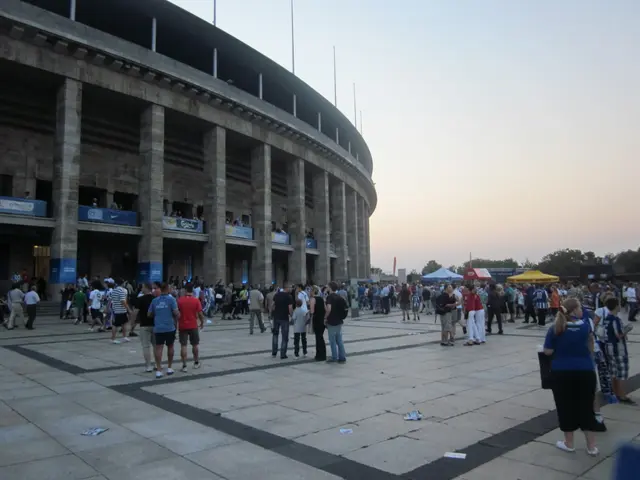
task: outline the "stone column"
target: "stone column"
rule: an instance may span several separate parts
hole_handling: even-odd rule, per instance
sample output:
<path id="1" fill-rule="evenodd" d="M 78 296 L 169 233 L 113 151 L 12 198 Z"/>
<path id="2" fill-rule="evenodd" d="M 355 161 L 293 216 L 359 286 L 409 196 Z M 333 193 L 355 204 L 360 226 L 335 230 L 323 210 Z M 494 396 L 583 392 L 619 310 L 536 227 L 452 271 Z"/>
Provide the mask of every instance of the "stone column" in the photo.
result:
<path id="1" fill-rule="evenodd" d="M 203 275 L 206 283 L 216 283 L 220 280 L 226 285 L 226 242 L 225 223 L 226 201 L 226 130 L 221 127 L 216 126 L 204 134 L 204 169 L 205 197 L 203 207 L 203 212 L 207 229 L 208 241 L 204 248 L 204 256 Z"/>
<path id="2" fill-rule="evenodd" d="M 149 106 L 142 112 L 141 117 L 140 145 L 141 165 L 139 188 L 139 213 L 142 232 L 138 250 L 138 281 L 146 283 L 163 280 L 163 228 L 162 224 L 163 214 L 164 158 L 164 145 L 165 115 L 163 107 L 154 104 Z"/>
<path id="3" fill-rule="evenodd" d="M 325 285 L 331 280 L 330 269 L 330 235 L 329 182 L 329 175 L 325 170 L 314 174 L 312 188 L 313 193 L 315 224 L 314 225 L 314 231 L 318 246 L 319 253 L 316 266 L 316 283 L 319 285 Z"/>
<path id="4" fill-rule="evenodd" d="M 305 284 L 307 280 L 306 259 L 306 217 L 305 194 L 305 165 L 302 159 L 296 158 L 289 163 L 287 171 L 287 181 L 288 195 L 287 202 L 288 208 L 287 212 L 288 234 L 290 235 L 291 245 L 294 249 L 289 258 L 289 279 L 292 283 L 299 284 Z"/>
<path id="5" fill-rule="evenodd" d="M 366 231 L 365 202 L 364 198 L 358 194 L 357 199 L 358 208 L 357 210 L 358 220 L 357 224 L 358 228 L 358 241 L 359 245 L 358 268 L 360 278 L 368 278 L 368 272 L 366 268 L 367 251 L 368 247 L 366 236 Z"/>
<path id="6" fill-rule="evenodd" d="M 360 259 L 359 261 L 360 254 L 359 233 L 358 235 L 359 219 L 358 194 L 354 190 L 350 190 L 347 196 L 346 206 L 347 218 L 347 232 L 348 254 L 350 259 L 349 264 L 349 269 L 348 274 L 350 278 L 360 278 Z"/>
<path id="7" fill-rule="evenodd" d="M 251 154 L 252 213 L 252 225 L 257 246 L 252 262 L 251 283 L 263 285 L 271 285 L 273 281 L 272 268 L 272 241 L 271 216 L 272 212 L 271 203 L 271 145 L 263 144 L 254 149 Z"/>
<path id="8" fill-rule="evenodd" d="M 371 254 L 370 231 L 370 213 L 369 206 L 365 203 L 365 231 L 366 253 L 366 260 L 365 264 L 366 268 L 365 271 L 366 276 L 369 278 L 371 274 Z"/>
<path id="9" fill-rule="evenodd" d="M 59 300 L 61 286 L 68 283 L 75 284 L 77 277 L 77 246 L 78 210 L 81 140 L 82 84 L 66 77 L 57 93 L 56 114 L 56 121 L 52 191 L 53 215 L 56 221 L 52 234 L 50 269 L 50 289 L 53 299 Z"/>
<path id="10" fill-rule="evenodd" d="M 330 186 L 332 225 L 332 234 L 337 258 L 336 259 L 334 272 L 335 278 L 330 280 L 344 281 L 348 279 L 347 262 L 348 253 L 347 248 L 346 204 L 345 185 L 343 181 L 337 180 Z"/>

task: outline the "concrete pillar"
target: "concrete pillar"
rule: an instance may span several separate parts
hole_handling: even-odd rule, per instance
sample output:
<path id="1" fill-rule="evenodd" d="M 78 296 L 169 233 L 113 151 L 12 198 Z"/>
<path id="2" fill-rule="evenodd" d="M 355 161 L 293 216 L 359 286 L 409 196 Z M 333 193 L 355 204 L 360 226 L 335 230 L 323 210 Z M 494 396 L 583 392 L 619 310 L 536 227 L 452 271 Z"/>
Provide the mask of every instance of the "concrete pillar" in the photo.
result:
<path id="1" fill-rule="evenodd" d="M 156 105 L 150 105 L 141 113 L 140 152 L 142 167 L 140 172 L 139 195 L 139 213 L 142 232 L 138 250 L 138 281 L 146 283 L 163 280 L 163 229 L 162 225 L 163 211 L 165 111 L 163 107 Z"/>
<path id="2" fill-rule="evenodd" d="M 60 299 L 60 287 L 67 283 L 75 283 L 77 276 L 77 228 L 80 166 L 81 138 L 82 83 L 66 77 L 57 93 L 53 180 L 52 185 L 53 215 L 56 221 L 52 234 L 50 269 L 50 289 L 53 299 Z"/>
<path id="3" fill-rule="evenodd" d="M 265 285 L 271 285 L 273 281 L 272 268 L 272 260 L 271 219 L 272 212 L 271 203 L 271 145 L 263 144 L 254 149 L 251 154 L 252 213 L 252 226 L 254 230 L 254 238 L 257 243 L 252 262 L 251 283 Z"/>
<path id="4" fill-rule="evenodd" d="M 348 253 L 347 248 L 346 204 L 345 183 L 337 179 L 334 183 L 331 184 L 330 191 L 331 198 L 332 232 L 333 241 L 337 258 L 335 262 L 334 272 L 335 278 L 330 280 L 344 281 L 348 279 L 347 262 Z"/>
<path id="5" fill-rule="evenodd" d="M 371 274 L 371 254 L 370 231 L 370 213 L 369 206 L 365 203 L 365 231 L 366 253 L 366 264 L 365 262 L 366 268 L 365 273 L 368 278 Z"/>
<path id="6" fill-rule="evenodd" d="M 111 206 L 114 202 L 114 192 L 112 191 L 107 191 L 106 194 L 106 205 L 104 205 L 108 208 L 111 208 Z"/>
<path id="7" fill-rule="evenodd" d="M 358 241 L 359 246 L 358 267 L 359 277 L 362 278 L 368 277 L 368 272 L 366 268 L 367 251 L 368 245 L 366 238 L 366 229 L 365 225 L 366 221 L 365 212 L 365 201 L 363 197 L 357 194 L 357 203 L 358 207 L 357 211 Z"/>
<path id="8" fill-rule="evenodd" d="M 329 175 L 325 170 L 314 174 L 312 188 L 313 194 L 315 223 L 314 224 L 314 231 L 318 246 L 319 255 L 316 261 L 316 268 L 315 275 L 317 285 L 325 285 L 331 280 L 330 263 L 330 235 L 329 182 Z"/>
<path id="9" fill-rule="evenodd" d="M 204 134 L 204 170 L 205 196 L 203 208 L 203 213 L 206 223 L 208 242 L 204 247 L 203 264 L 203 275 L 206 282 L 211 283 L 221 281 L 226 284 L 226 242 L 225 223 L 226 201 L 226 130 L 221 127 L 216 126 Z"/>
<path id="10" fill-rule="evenodd" d="M 287 173 L 287 182 L 288 194 L 287 203 L 288 207 L 287 214 L 288 228 L 291 241 L 291 245 L 294 249 L 289 258 L 289 280 L 296 284 L 305 284 L 307 280 L 306 261 L 306 220 L 305 191 L 305 165 L 302 159 L 296 158 L 289 163 Z"/>
<path id="11" fill-rule="evenodd" d="M 359 225 L 358 214 L 358 193 L 351 189 L 347 195 L 346 205 L 347 225 L 347 233 L 348 255 L 350 259 L 349 266 L 349 270 L 348 274 L 350 278 L 360 278 L 360 273 L 359 269 L 360 263 L 359 258 L 360 254 L 360 250 L 358 229 Z"/>

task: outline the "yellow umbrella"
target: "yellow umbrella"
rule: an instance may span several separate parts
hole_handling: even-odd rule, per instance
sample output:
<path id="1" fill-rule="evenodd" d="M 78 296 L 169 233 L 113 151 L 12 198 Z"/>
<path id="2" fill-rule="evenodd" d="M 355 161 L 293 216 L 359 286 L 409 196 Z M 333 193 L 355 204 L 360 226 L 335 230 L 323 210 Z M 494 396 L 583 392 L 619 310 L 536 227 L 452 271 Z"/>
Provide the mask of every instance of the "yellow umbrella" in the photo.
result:
<path id="1" fill-rule="evenodd" d="M 559 281 L 559 277 L 553 275 L 545 274 L 538 270 L 530 270 L 526 272 L 507 278 L 507 282 L 520 283 L 553 283 Z"/>

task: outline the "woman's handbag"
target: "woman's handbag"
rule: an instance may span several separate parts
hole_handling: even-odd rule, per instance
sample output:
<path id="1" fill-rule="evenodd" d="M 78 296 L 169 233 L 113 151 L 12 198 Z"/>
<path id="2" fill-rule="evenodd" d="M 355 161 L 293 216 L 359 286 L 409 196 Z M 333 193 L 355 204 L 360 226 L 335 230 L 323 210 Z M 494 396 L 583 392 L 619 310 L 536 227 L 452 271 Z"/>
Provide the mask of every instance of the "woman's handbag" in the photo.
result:
<path id="1" fill-rule="evenodd" d="M 552 357 L 553 356 L 547 355 L 542 351 L 538 351 L 538 356 L 540 372 L 541 380 L 541 388 L 548 390 L 552 388 L 552 373 L 551 369 Z"/>

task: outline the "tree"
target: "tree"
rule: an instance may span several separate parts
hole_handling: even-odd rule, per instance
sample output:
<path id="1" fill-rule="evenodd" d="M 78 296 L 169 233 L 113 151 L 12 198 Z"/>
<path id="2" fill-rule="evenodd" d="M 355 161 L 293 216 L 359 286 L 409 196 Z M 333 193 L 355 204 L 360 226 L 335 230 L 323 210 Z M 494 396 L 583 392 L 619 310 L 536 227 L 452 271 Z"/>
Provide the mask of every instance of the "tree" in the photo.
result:
<path id="1" fill-rule="evenodd" d="M 436 271 L 443 267 L 443 266 L 434 260 L 429 260 L 422 270 L 422 275 L 425 275 Z"/>
<path id="2" fill-rule="evenodd" d="M 418 271 L 416 269 L 412 269 L 410 273 L 410 275 L 417 276 L 419 275 Z"/>
<path id="3" fill-rule="evenodd" d="M 527 270 L 533 270 L 538 269 L 538 265 L 531 261 L 527 258 L 522 264 L 522 268 L 526 269 Z"/>
<path id="4" fill-rule="evenodd" d="M 538 266 L 539 269 L 546 273 L 553 274 L 562 277 L 578 277 L 580 274 L 580 265 L 586 261 L 591 261 L 595 263 L 595 256 L 592 251 L 584 254 L 581 250 L 573 249 L 562 249 L 544 256 Z"/>
<path id="5" fill-rule="evenodd" d="M 383 272 L 381 268 L 371 266 L 370 271 L 371 274 L 378 275 L 382 274 Z"/>
<path id="6" fill-rule="evenodd" d="M 614 267 L 615 272 L 621 275 L 640 272 L 640 247 L 637 251 L 629 250 L 621 252 L 613 257 L 611 261 Z M 610 259 L 609 255 L 607 255 Z"/>

